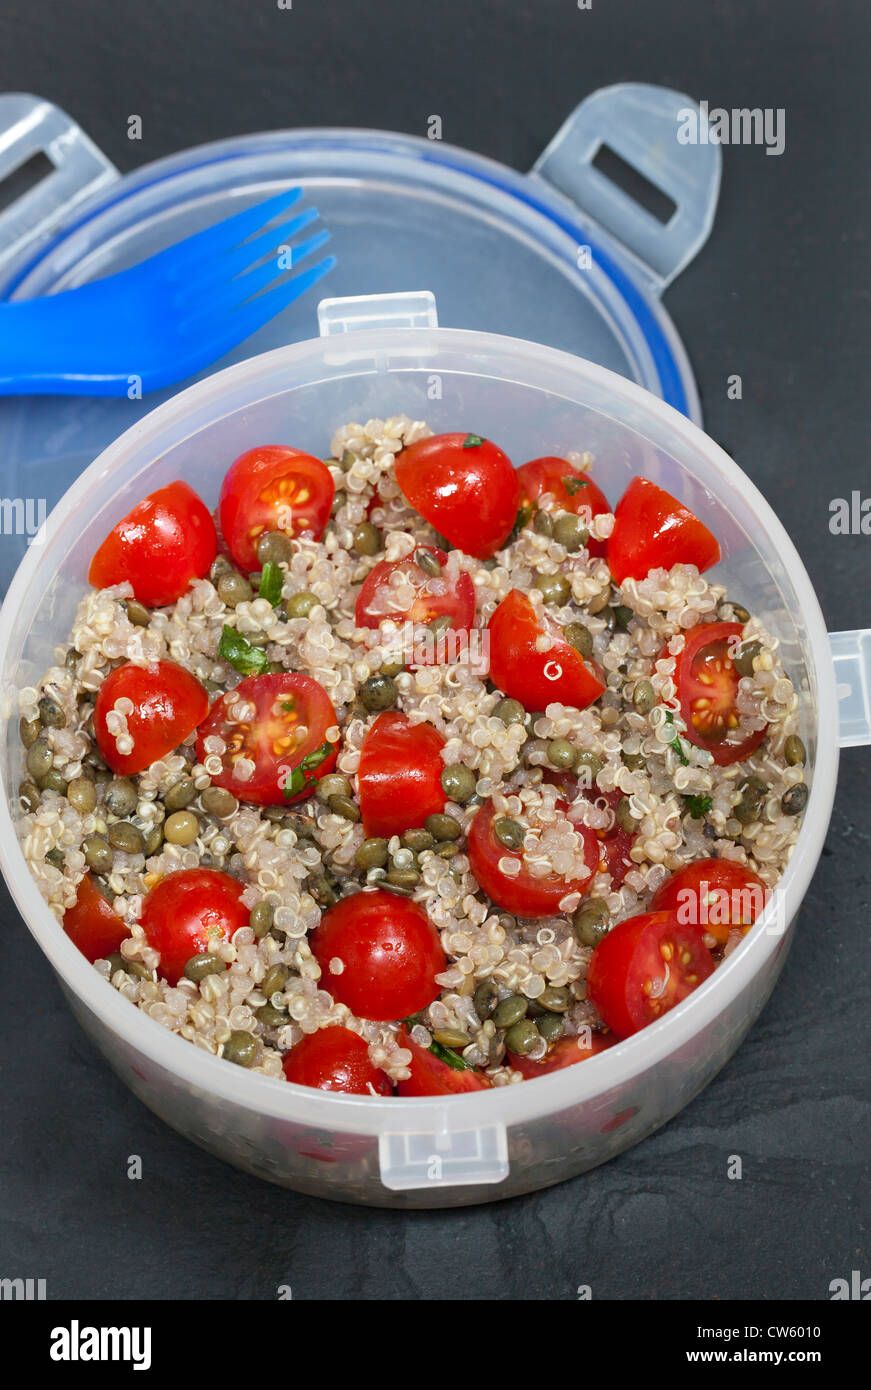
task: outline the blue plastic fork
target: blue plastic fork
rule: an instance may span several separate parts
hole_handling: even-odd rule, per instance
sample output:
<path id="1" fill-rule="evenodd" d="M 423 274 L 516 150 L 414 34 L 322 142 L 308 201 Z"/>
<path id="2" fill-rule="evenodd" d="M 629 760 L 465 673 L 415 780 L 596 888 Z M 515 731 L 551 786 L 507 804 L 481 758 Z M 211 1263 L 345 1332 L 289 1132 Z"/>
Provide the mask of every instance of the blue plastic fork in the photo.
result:
<path id="1" fill-rule="evenodd" d="M 328 240 L 330 233 L 322 229 L 292 247 L 288 241 L 319 217 L 312 207 L 268 230 L 261 230 L 297 203 L 303 191 L 295 187 L 185 239 L 129 269 L 56 295 L 0 304 L 0 395 L 61 393 L 100 396 L 130 396 L 136 386 L 143 393 L 186 379 L 220 358 L 308 290 L 336 264 L 331 255 L 301 271 L 295 268 Z"/>

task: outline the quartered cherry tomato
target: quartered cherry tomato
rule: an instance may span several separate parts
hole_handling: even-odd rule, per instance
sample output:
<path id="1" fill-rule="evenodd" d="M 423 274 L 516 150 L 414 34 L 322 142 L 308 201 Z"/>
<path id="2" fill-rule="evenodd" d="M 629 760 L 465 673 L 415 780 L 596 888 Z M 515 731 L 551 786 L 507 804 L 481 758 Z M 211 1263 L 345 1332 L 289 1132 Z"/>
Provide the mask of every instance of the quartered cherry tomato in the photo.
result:
<path id="1" fill-rule="evenodd" d="M 343 898 L 326 910 L 310 939 L 311 949 L 321 968 L 321 987 L 361 1018 L 379 1021 L 397 1020 L 426 1008 L 440 993 L 434 977 L 448 967 L 438 932 L 423 909 L 414 902 L 382 889 L 365 889 Z"/>
<path id="2" fill-rule="evenodd" d="M 582 838 L 588 872 L 582 879 L 570 880 L 554 872 L 538 877 L 524 864 L 522 852 L 508 849 L 495 837 L 494 824 L 498 817 L 492 801 L 487 801 L 477 813 L 468 831 L 468 855 L 472 873 L 492 901 L 505 910 L 528 919 L 558 913 L 560 901 L 570 893 L 584 893 L 599 865 L 600 853 L 599 844 L 594 831 L 580 824 L 574 828 Z M 504 872 L 499 863 L 507 859 L 520 864 L 519 872 L 513 874 Z M 558 810 L 565 813 L 565 803 L 558 803 Z"/>
<path id="3" fill-rule="evenodd" d="M 614 926 L 593 950 L 587 974 L 587 993 L 605 1024 L 620 1038 L 628 1037 L 676 1006 L 714 971 L 715 961 L 703 942 L 703 930 L 697 926 L 680 923 L 671 911 L 655 911 L 628 918 Z"/>
<path id="4" fill-rule="evenodd" d="M 212 774 L 212 781 L 245 802 L 264 805 L 281 805 L 302 799 L 313 793 L 318 781 L 336 765 L 338 742 L 327 741 L 328 730 L 339 727 L 335 710 L 325 690 L 315 679 L 299 673 L 285 672 L 244 678 L 235 688 L 218 698 L 198 730 L 197 757 L 202 762 L 210 755 L 205 742 L 216 735 L 226 744 L 220 773 Z M 240 770 L 251 775 L 240 776 Z"/>
<path id="5" fill-rule="evenodd" d="M 172 985 L 177 984 L 189 959 L 207 951 L 211 939 L 228 940 L 239 928 L 248 924 L 250 913 L 241 900 L 244 885 L 229 875 L 216 870 L 198 868 L 173 872 L 163 877 L 147 894 L 143 903 L 141 922 L 150 946 L 160 953 L 159 973 Z"/>
<path id="6" fill-rule="evenodd" d="M 512 589 L 495 610 L 488 625 L 489 641 L 490 678 L 501 691 L 519 701 L 527 711 L 544 710 L 549 703 L 556 702 L 582 709 L 594 702 L 606 689 L 601 670 L 595 663 L 585 661 L 579 652 L 567 642 L 560 629 L 546 614 L 539 618 L 530 600 L 517 589 Z M 548 651 L 538 651 L 537 642 L 546 633 L 553 642 Z"/>
<path id="7" fill-rule="evenodd" d="M 633 864 L 628 855 L 638 832 L 627 831 L 620 826 L 615 819 L 607 830 L 595 832 L 599 841 L 603 862 L 611 876 L 613 889 L 619 888 Z M 613 814 L 623 794 L 618 790 L 603 792 L 594 786 L 583 791 L 584 799 L 592 803 L 604 803 Z"/>
<path id="8" fill-rule="evenodd" d="M 520 507 L 533 504 L 545 493 L 553 495 L 560 509 L 589 519 L 611 511 L 607 498 L 590 476 L 575 469 L 567 460 L 553 456 L 545 456 L 526 463 L 517 470 L 520 489 Z M 586 544 L 590 556 L 603 557 L 606 552 L 606 542 L 592 539 Z"/>
<path id="9" fill-rule="evenodd" d="M 206 576 L 215 557 L 217 548 L 216 530 L 211 514 L 194 490 L 184 481 L 175 481 L 151 494 L 131 510 L 111 531 L 95 553 L 89 571 L 89 581 L 95 588 L 104 588 L 126 581 L 131 582 L 136 599 L 151 608 L 173 604 L 187 589 L 192 580 Z"/>
<path id="10" fill-rule="evenodd" d="M 722 766 L 744 759 L 760 745 L 767 731 L 767 725 L 760 730 L 743 728 L 736 704 L 739 676 L 730 653 L 740 641 L 744 627 L 737 623 L 719 622 L 700 625 L 687 631 L 684 648 L 676 659 L 674 678 L 689 741 L 711 753 L 716 764 Z"/>
<path id="11" fill-rule="evenodd" d="M 320 459 L 288 446 L 270 445 L 249 450 L 236 459 L 224 477 L 219 500 L 219 518 L 222 532 L 235 562 L 249 572 L 260 568 L 255 549 L 258 539 L 265 531 L 280 531 L 292 538 L 306 533 L 319 540 L 330 514 L 335 488 L 329 469 Z"/>
<path id="12" fill-rule="evenodd" d="M 127 926 L 97 889 L 90 873 L 86 873 L 79 885 L 75 903 L 64 912 L 63 929 L 90 963 L 108 956 L 119 949 L 121 942 L 129 936 Z"/>
<path id="13" fill-rule="evenodd" d="M 552 1046 L 541 1061 L 534 1061 L 529 1058 L 508 1052 L 507 1062 L 512 1068 L 521 1072 L 524 1077 L 531 1079 L 565 1068 L 599 1054 L 614 1045 L 615 1039 L 591 1032 L 588 1042 L 584 1034 L 560 1039 Z"/>
<path id="14" fill-rule="evenodd" d="M 718 562 L 722 554 L 717 540 L 692 511 L 649 480 L 636 476 L 629 485 L 615 510 L 615 525 L 607 544 L 607 561 L 615 582 L 621 585 L 626 578 L 644 579 L 651 570 L 661 568 L 669 571 L 676 563 L 693 564 L 702 572 Z"/>
<path id="15" fill-rule="evenodd" d="M 397 1094 L 404 1097 L 444 1095 L 488 1089 L 490 1085 L 488 1078 L 481 1073 L 466 1067 L 460 1068 L 453 1067 L 430 1051 L 413 1042 L 407 1028 L 400 1029 L 399 1040 L 402 1047 L 411 1050 L 410 1077 L 398 1083 Z"/>
<path id="16" fill-rule="evenodd" d="M 332 1092 L 366 1095 L 391 1095 L 393 1088 L 388 1076 L 370 1062 L 368 1045 L 357 1033 L 339 1025 L 332 1025 L 305 1036 L 283 1057 L 284 1077 L 290 1082 Z"/>
<path id="17" fill-rule="evenodd" d="M 455 547 L 481 559 L 489 558 L 504 544 L 517 519 L 519 490 L 516 472 L 507 456 L 493 443 L 474 434 L 448 433 L 416 441 L 397 455 L 395 466 L 396 479 L 409 504 Z"/>
<path id="18" fill-rule="evenodd" d="M 143 667 L 129 661 L 111 671 L 98 691 L 93 716 L 96 741 L 101 757 L 114 772 L 127 776 L 138 773 L 172 751 L 189 736 L 208 712 L 208 695 L 202 684 L 184 668 L 171 661 L 157 661 Z M 117 731 L 110 728 L 119 712 L 126 723 L 126 734 L 121 726 Z M 122 702 L 122 714 L 116 707 Z"/>
<path id="19" fill-rule="evenodd" d="M 703 932 L 714 936 L 721 947 L 728 943 L 731 928 L 740 928 L 742 934 L 746 933 L 764 909 L 768 891 L 762 879 L 746 867 L 731 860 L 707 858 L 694 861 L 671 875 L 657 890 L 651 902 L 651 911 L 671 911 L 679 921 L 699 926 Z"/>
<path id="20" fill-rule="evenodd" d="M 421 546 L 405 559 L 390 561 L 383 560 L 376 564 L 362 584 L 355 608 L 355 621 L 359 628 L 377 629 L 388 618 L 398 625 L 403 623 L 428 624 L 441 617 L 449 617 L 453 632 L 466 632 L 473 627 L 475 616 L 475 589 L 470 575 L 462 569 L 453 582 L 442 575 L 430 575 L 421 568 L 416 558 L 422 551 L 432 556 L 439 566 L 445 566 L 448 556 L 435 547 Z M 396 600 L 396 586 L 400 579 L 405 582 L 403 587 L 412 591 L 401 605 Z M 421 664 L 434 664 L 441 655 L 436 645 Z"/>
<path id="21" fill-rule="evenodd" d="M 368 732 L 362 746 L 357 777 L 362 822 L 366 836 L 389 837 L 420 826 L 429 815 L 443 812 L 446 800 L 441 784 L 444 738 L 428 723 L 413 724 L 405 713 L 387 711 L 378 716 Z"/>

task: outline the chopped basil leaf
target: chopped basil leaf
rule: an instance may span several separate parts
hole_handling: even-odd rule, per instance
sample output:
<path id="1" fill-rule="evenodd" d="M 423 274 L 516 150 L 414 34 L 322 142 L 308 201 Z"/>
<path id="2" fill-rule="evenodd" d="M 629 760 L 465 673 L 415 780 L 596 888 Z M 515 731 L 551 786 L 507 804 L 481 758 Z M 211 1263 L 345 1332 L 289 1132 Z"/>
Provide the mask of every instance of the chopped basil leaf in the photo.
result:
<path id="1" fill-rule="evenodd" d="M 309 780 L 300 765 L 293 770 L 290 775 L 284 782 L 283 791 L 285 798 L 289 798 L 304 790 Z"/>
<path id="2" fill-rule="evenodd" d="M 231 626 L 224 624 L 218 651 L 219 656 L 233 666 L 237 671 L 246 676 L 263 674 L 267 671 L 269 662 L 264 650 L 251 644 Z"/>
<path id="3" fill-rule="evenodd" d="M 689 760 L 684 751 L 680 738 L 676 735 L 674 739 L 670 741 L 669 745 L 675 753 L 683 766 L 689 766 Z M 665 719 L 672 727 L 674 723 L 673 715 L 670 711 L 666 711 Z"/>
<path id="4" fill-rule="evenodd" d="M 683 798 L 686 810 L 693 819 L 702 819 L 712 807 L 712 798 L 706 795 L 684 794 Z"/>
<path id="5" fill-rule="evenodd" d="M 587 486 L 587 480 L 572 475 L 561 478 L 565 490 L 570 497 L 575 495 L 580 489 Z"/>
<path id="6" fill-rule="evenodd" d="M 479 447 L 484 443 L 484 439 L 482 437 L 469 433 L 464 439 L 462 447 L 464 448 Z"/>
<path id="7" fill-rule="evenodd" d="M 324 742 L 320 747 L 314 750 L 303 758 L 300 764 L 300 768 L 305 771 L 310 771 L 319 766 L 330 754 L 333 751 L 334 745 L 328 742 Z"/>
<path id="8" fill-rule="evenodd" d="M 436 1042 L 432 1042 L 429 1050 L 440 1060 L 444 1062 L 453 1069 L 458 1070 L 472 1069 L 466 1061 L 456 1052 Z"/>
<path id="9" fill-rule="evenodd" d="M 263 567 L 257 596 L 266 598 L 272 606 L 277 606 L 282 597 L 283 573 L 279 565 L 273 562 L 266 562 Z"/>

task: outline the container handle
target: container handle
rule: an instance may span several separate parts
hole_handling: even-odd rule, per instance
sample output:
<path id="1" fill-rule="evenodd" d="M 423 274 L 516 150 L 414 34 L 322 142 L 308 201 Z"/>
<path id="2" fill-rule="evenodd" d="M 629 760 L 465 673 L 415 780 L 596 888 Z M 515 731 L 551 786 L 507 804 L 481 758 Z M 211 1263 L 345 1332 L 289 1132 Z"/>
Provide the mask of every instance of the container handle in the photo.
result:
<path id="1" fill-rule="evenodd" d="M 394 1191 L 499 1183 L 509 1175 L 509 1164 L 506 1129 L 501 1125 L 460 1131 L 449 1129 L 446 1115 L 444 1121 L 434 1128 L 419 1132 L 383 1133 L 379 1136 L 379 1155 L 381 1179 L 385 1187 Z"/>
<path id="2" fill-rule="evenodd" d="M 0 273 L 27 247 L 43 241 L 69 218 L 70 212 L 87 198 L 120 177 L 118 170 L 65 112 L 50 103 L 31 94 L 0 94 L 0 194 L 4 180 L 40 153 L 54 166 L 40 181 L 0 211 Z"/>
<path id="3" fill-rule="evenodd" d="M 589 96 L 569 116 L 530 171 L 570 199 L 585 217 L 591 218 L 640 263 L 659 294 L 694 257 L 708 237 L 714 219 L 720 184 L 722 158 L 720 145 L 712 135 L 707 116 L 691 98 L 679 92 L 651 84 L 625 83 L 600 89 Z M 673 213 L 664 223 L 593 164 L 602 147 L 614 153 L 675 204 Z"/>
<path id="4" fill-rule="evenodd" d="M 871 744 L 871 629 L 829 633 L 830 647 L 835 670 L 839 715 L 839 742 L 841 747 L 863 746 Z"/>
<path id="5" fill-rule="evenodd" d="M 318 306 L 319 333 L 321 337 L 333 336 L 377 327 L 382 329 L 399 327 L 424 328 L 437 328 L 438 322 L 435 297 L 429 290 L 372 295 L 340 297 L 321 300 Z"/>

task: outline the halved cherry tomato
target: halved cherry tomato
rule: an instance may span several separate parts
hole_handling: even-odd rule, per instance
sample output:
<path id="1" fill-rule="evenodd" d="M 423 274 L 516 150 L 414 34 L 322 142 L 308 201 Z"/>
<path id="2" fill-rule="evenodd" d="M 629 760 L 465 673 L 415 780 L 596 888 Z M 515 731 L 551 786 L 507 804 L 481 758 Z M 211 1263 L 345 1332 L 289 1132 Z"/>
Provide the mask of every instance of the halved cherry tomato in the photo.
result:
<path id="1" fill-rule="evenodd" d="M 562 1038 L 555 1043 L 541 1061 L 533 1061 L 529 1058 L 508 1052 L 508 1064 L 529 1080 L 570 1066 L 599 1054 L 614 1045 L 616 1039 L 591 1032 L 588 1043 L 584 1035 Z"/>
<path id="2" fill-rule="evenodd" d="M 130 935 L 127 926 L 97 889 L 90 873 L 86 873 L 79 884 L 75 903 L 64 912 L 63 929 L 90 963 L 108 956 L 119 949 L 121 942 Z"/>
<path id="3" fill-rule="evenodd" d="M 628 1037 L 676 1006 L 714 971 L 715 963 L 703 940 L 701 927 L 680 923 L 673 912 L 658 911 L 645 913 L 624 920 L 611 929 L 593 951 L 587 974 L 587 995 L 606 1024 L 619 1038 Z"/>
<path id="4" fill-rule="evenodd" d="M 578 471 L 565 459 L 553 456 L 545 456 L 526 463 L 517 470 L 520 487 L 520 506 L 533 503 L 546 492 L 552 494 L 562 510 L 591 519 L 599 514 L 611 512 L 611 508 L 604 494 L 589 475 Z M 589 539 L 587 548 L 591 556 L 602 557 L 606 554 L 606 541 Z"/>
<path id="5" fill-rule="evenodd" d="M 326 910 L 308 943 L 322 970 L 321 986 L 358 1016 L 377 1021 L 396 1020 L 425 1008 L 440 994 L 435 975 L 446 970 L 447 963 L 438 932 L 423 909 L 417 903 L 381 889 L 364 889 L 344 898 Z"/>
<path id="6" fill-rule="evenodd" d="M 768 891 L 762 879 L 743 865 L 724 859 L 706 858 L 694 861 L 671 875 L 657 890 L 651 902 L 651 911 L 672 911 L 680 922 L 693 924 L 715 937 L 720 946 L 726 946 L 731 928 L 737 927 L 745 934 L 763 910 Z"/>
<path id="7" fill-rule="evenodd" d="M 219 518 L 222 531 L 235 562 L 249 572 L 259 568 L 255 544 L 264 531 L 282 531 L 291 538 L 308 532 L 315 540 L 320 538 L 330 514 L 335 488 L 329 469 L 320 459 L 288 446 L 270 445 L 249 450 L 236 459 L 224 477 L 219 500 Z"/>
<path id="8" fill-rule="evenodd" d="M 633 864 L 629 857 L 629 852 L 636 839 L 637 833 L 624 830 L 617 822 L 615 817 L 610 827 L 605 830 L 595 832 L 600 843 L 603 864 L 612 877 L 612 888 L 616 889 L 621 885 Z M 610 811 L 614 812 L 623 794 L 618 790 L 603 792 L 594 786 L 583 790 L 582 794 L 585 800 L 591 803 L 605 803 Z"/>
<path id="9" fill-rule="evenodd" d="M 505 910 L 526 918 L 532 918 L 558 913 L 560 900 L 572 892 L 584 893 L 599 865 L 600 854 L 599 843 L 593 830 L 583 825 L 574 827 L 583 840 L 584 856 L 589 871 L 583 879 L 571 880 L 553 872 L 537 878 L 524 864 L 522 852 L 507 849 L 497 839 L 493 829 L 497 814 L 492 801 L 488 801 L 477 812 L 468 831 L 468 853 L 471 871 L 491 900 Z M 519 873 L 511 875 L 498 866 L 504 858 L 520 863 Z M 557 803 L 558 811 L 566 811 L 565 803 Z"/>
<path id="10" fill-rule="evenodd" d="M 445 739 L 428 723 L 412 724 L 407 715 L 392 710 L 379 715 L 368 732 L 362 746 L 357 777 L 362 822 L 366 836 L 388 837 L 422 825 L 427 816 L 443 812 L 446 799 L 440 780 L 444 766 L 442 755 Z"/>
<path id="11" fill-rule="evenodd" d="M 397 455 L 395 466 L 396 479 L 409 504 L 455 547 L 481 559 L 489 558 L 504 544 L 516 521 L 519 502 L 519 489 L 516 472 L 507 456 L 493 443 L 474 434 L 448 433 L 416 441 Z"/>
<path id="12" fill-rule="evenodd" d="M 392 1084 L 383 1070 L 374 1066 L 370 1060 L 368 1046 L 358 1034 L 340 1025 L 332 1025 L 305 1036 L 283 1057 L 284 1077 L 290 1082 L 332 1092 L 366 1095 L 372 1094 L 391 1095 L 393 1090 Z"/>
<path id="13" fill-rule="evenodd" d="M 475 589 L 470 575 L 462 569 L 454 583 L 444 577 L 428 575 L 416 561 L 415 556 L 422 550 L 427 552 L 443 567 L 447 561 L 447 554 L 436 548 L 423 545 L 405 559 L 379 562 L 369 573 L 362 585 L 356 602 L 355 621 L 359 628 L 377 629 L 387 618 L 398 624 L 406 622 L 428 624 L 438 617 L 449 616 L 453 632 L 466 632 L 473 627 L 475 616 Z M 399 574 L 414 591 L 413 597 L 402 607 L 391 600 L 391 582 Z M 440 655 L 437 648 L 420 664 L 434 664 Z"/>
<path id="14" fill-rule="evenodd" d="M 202 763 L 209 754 L 205 740 L 217 736 L 227 745 L 221 756 L 223 770 L 211 776 L 213 783 L 226 789 L 245 802 L 263 805 L 283 805 L 306 798 L 314 791 L 318 781 L 335 767 L 339 743 L 326 740 L 327 730 L 339 726 L 335 710 L 324 688 L 314 679 L 300 673 L 284 672 L 244 678 L 234 689 L 219 697 L 198 730 L 197 757 Z M 239 775 L 239 762 L 245 772 L 253 762 L 253 772 L 247 778 Z"/>
<path id="15" fill-rule="evenodd" d="M 240 901 L 244 885 L 229 875 L 216 870 L 198 868 L 167 873 L 149 892 L 143 902 L 141 922 L 150 946 L 160 953 L 159 973 L 173 986 L 177 983 L 189 959 L 207 951 L 211 939 L 228 940 L 238 928 L 249 924 L 249 909 Z"/>
<path id="16" fill-rule="evenodd" d="M 651 570 L 659 568 L 670 570 L 676 563 L 693 564 L 702 572 L 718 562 L 721 557 L 720 547 L 715 537 L 692 512 L 668 493 L 645 478 L 635 477 L 618 503 L 615 512 L 615 525 L 607 544 L 607 561 L 615 582 L 621 585 L 626 578 L 644 579 Z"/>
<path id="17" fill-rule="evenodd" d="M 760 745 L 767 731 L 767 725 L 760 730 L 744 729 L 735 704 L 739 679 L 729 648 L 739 642 L 743 631 L 742 624 L 721 622 L 700 625 L 687 631 L 684 648 L 676 659 L 674 678 L 689 741 L 711 753 L 716 764 L 722 766 L 744 759 Z"/>
<path id="18" fill-rule="evenodd" d="M 206 576 L 216 555 L 217 541 L 215 526 L 211 514 L 197 494 L 187 483 L 178 480 L 152 493 L 130 511 L 111 531 L 95 553 L 89 569 L 89 583 L 100 589 L 126 581 L 131 582 L 136 599 L 149 606 L 160 607 L 174 603 L 187 589 L 191 581 Z"/>
<path id="19" fill-rule="evenodd" d="M 585 661 L 578 651 L 567 642 L 557 624 L 546 614 L 539 620 L 531 602 L 520 590 L 512 589 L 495 610 L 488 625 L 489 641 L 490 678 L 505 694 L 518 700 L 529 711 L 543 710 L 550 702 L 558 702 L 580 709 L 586 708 L 603 693 L 605 686 L 601 670 L 595 663 Z M 548 651 L 538 651 L 536 643 L 546 633 L 553 642 Z"/>
<path id="20" fill-rule="evenodd" d="M 490 1081 L 482 1074 L 469 1068 L 457 1069 L 452 1067 L 429 1050 L 418 1045 L 411 1039 L 408 1029 L 404 1027 L 400 1030 L 399 1039 L 402 1047 L 411 1050 L 410 1077 L 397 1083 L 397 1095 L 405 1097 L 442 1095 L 490 1089 Z"/>
<path id="21" fill-rule="evenodd" d="M 101 757 L 113 771 L 125 776 L 140 772 L 173 750 L 189 736 L 208 712 L 208 695 L 202 684 L 184 668 L 171 661 L 157 661 L 144 667 L 128 662 L 110 672 L 98 691 L 93 716 L 96 741 Z M 127 735 L 123 730 L 111 732 L 108 725 L 119 701 L 129 701 L 130 707 L 125 714 Z M 125 737 L 132 739 L 132 748 L 126 751 Z"/>

